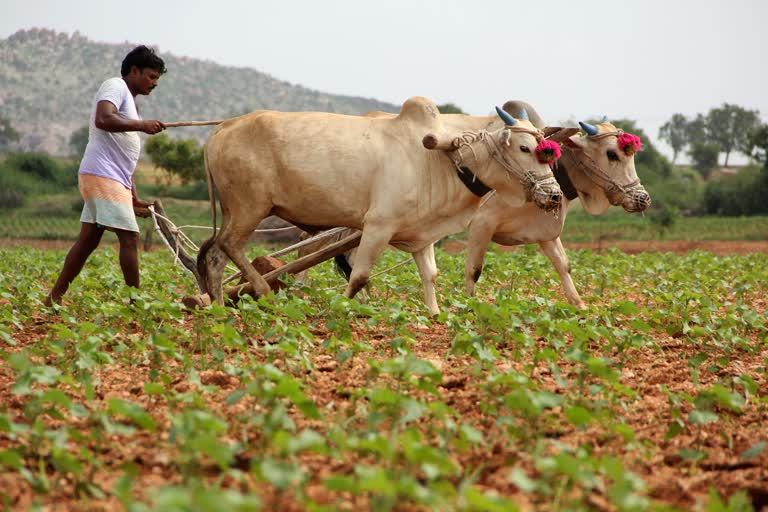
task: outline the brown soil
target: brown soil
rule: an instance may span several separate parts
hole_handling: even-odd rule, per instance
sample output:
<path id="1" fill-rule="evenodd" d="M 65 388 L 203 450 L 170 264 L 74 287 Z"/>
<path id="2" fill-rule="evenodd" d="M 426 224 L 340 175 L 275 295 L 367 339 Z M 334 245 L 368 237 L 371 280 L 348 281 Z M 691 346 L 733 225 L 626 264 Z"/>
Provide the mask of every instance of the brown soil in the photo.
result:
<path id="1" fill-rule="evenodd" d="M 760 253 L 768 254 L 768 241 L 718 241 L 652 240 L 650 241 L 629 241 L 564 242 L 564 246 L 568 249 L 588 249 L 599 251 L 611 248 L 617 248 L 625 253 L 632 254 L 644 252 L 672 252 L 680 254 L 695 250 L 710 252 L 718 255 Z M 0 247 L 30 247 L 40 249 L 69 249 L 74 242 L 63 240 L 49 240 L 14 238 L 0 238 Z M 442 248 L 450 254 L 454 254 L 466 248 L 466 241 L 453 240 L 442 244 Z M 162 243 L 154 243 L 151 250 L 164 249 Z M 496 246 L 504 250 L 515 250 L 515 247 Z"/>
<path id="2" fill-rule="evenodd" d="M 589 445 L 596 455 L 617 455 L 628 469 L 640 475 L 647 484 L 647 495 L 654 501 L 690 510 L 706 499 L 710 486 L 726 496 L 745 490 L 756 511 L 768 510 L 768 450 L 751 459 L 741 460 L 738 454 L 765 439 L 768 410 L 755 399 L 739 415 L 720 410 L 722 421 L 704 425 L 700 431 L 687 430 L 669 440 L 664 434 L 678 412 L 663 392 L 665 388 L 675 393 L 697 393 L 686 361 L 700 349 L 676 333 L 668 336 L 653 332 L 657 350 L 628 349 L 621 357 L 621 383 L 641 395 L 620 413 L 638 440 L 629 448 L 620 436 L 606 436 L 607 428 L 575 429 L 564 421 L 548 425 L 548 434 L 571 446 Z M 440 391 L 444 402 L 471 424 L 484 426 L 483 437 L 495 442 L 456 455 L 461 466 L 479 468 L 476 485 L 514 499 L 525 510 L 547 510 L 546 504 L 534 503 L 506 478 L 511 466 L 522 467 L 531 475 L 536 471 L 526 454 L 505 443 L 492 418 L 479 410 L 478 404 L 487 391 L 478 386 L 474 361 L 465 356 L 449 356 L 453 337 L 446 326 L 436 323 L 428 327 L 420 324 L 409 326 L 417 343 L 411 348 L 415 356 L 433 363 L 444 374 Z M 368 358 L 382 360 L 396 356 L 388 333 L 354 326 L 354 337 L 369 343 L 373 350 L 341 363 L 317 346 L 313 361 L 314 369 L 302 380 L 312 384 L 305 389 L 320 410 L 332 403 L 339 411 L 346 405 L 353 408 L 352 391 L 371 385 Z M 95 480 L 103 489 L 111 489 L 122 474 L 121 464 L 132 463 L 138 470 L 135 490 L 181 483 L 174 452 L 147 434 L 126 438 L 114 434 L 99 455 L 102 465 Z M 50 494 L 37 496 L 17 472 L 0 472 L 0 492 L 14 509 L 28 509 L 36 499 L 57 510 L 87 509 L 106 510 L 121 508 L 114 497 L 78 499 L 71 480 L 63 476 Z M 93 378 L 100 383 L 97 394 L 105 399 L 117 396 L 143 405 L 158 421 L 158 431 L 167 431 L 168 403 L 145 395 L 139 383 L 151 381 L 149 365 L 127 366 L 118 364 L 101 366 Z M 768 345 L 752 338 L 749 343 L 756 350 L 731 352 L 728 346 L 707 345 L 708 360 L 700 368 L 717 361 L 721 367 L 718 374 L 701 371 L 701 386 L 711 384 L 724 377 L 750 376 L 759 385 L 756 396 L 765 397 L 768 393 L 764 367 L 768 358 Z M 700 249 L 718 254 L 755 252 L 768 253 L 768 242 L 720 242 L 653 241 L 592 244 L 565 244 L 567 248 L 602 250 L 613 246 L 629 253 L 645 251 L 683 252 Z M 349 473 L 360 460 L 339 460 L 328 456 L 302 455 L 300 460 L 314 482 L 305 490 L 316 501 L 331 506 L 341 497 L 325 489 L 320 481 L 330 473 Z M 236 409 L 224 406 L 225 398 L 240 385 L 236 379 L 220 371 L 200 371 L 200 383 L 220 389 L 203 394 L 212 412 L 224 419 Z M 13 335 L 17 345 L 5 348 L 10 352 L 29 349 L 49 335 L 46 317 L 33 318 Z M 0 409 L 11 416 L 21 415 L 25 401 L 11 391 L 16 376 L 7 365 L 0 367 Z M 278 494 L 262 487 L 261 496 L 267 510 L 299 510 L 289 493 Z M 38 248 L 69 248 L 71 242 L 7 240 L 0 240 L 0 246 L 30 246 Z M 711 455 L 697 465 L 679 458 L 682 447 L 697 447 Z M 543 361 L 532 374 L 546 388 L 557 389 L 549 368 Z M 368 510 L 371 504 L 362 496 L 341 496 L 345 510 Z M 596 491 L 588 500 L 594 510 L 614 510 L 602 493 Z M 268 341 L 254 340 L 248 356 L 262 361 Z M 766 297 L 756 296 L 750 309 L 763 316 L 768 310 Z M 172 384 L 178 393 L 196 390 L 196 385 L 181 377 Z M 321 424 L 296 415 L 297 431 L 307 428 L 322 429 Z M 311 330 L 317 341 L 331 336 L 322 322 Z M 454 241 L 442 245 L 447 252 L 463 251 L 466 243 Z M 150 335 L 130 325 L 125 339 Z M 641 306 L 648 298 L 630 291 L 627 298 Z M 245 454 L 234 463 L 246 471 L 252 460 Z M 0 436 L 0 451 L 14 444 L 6 437 Z M 213 464 L 208 470 L 211 480 L 222 476 Z M 518 369 L 519 363 L 502 361 L 497 365 Z M 565 365 L 560 369 L 565 377 L 573 370 Z M 276 361 L 281 368 L 289 363 Z M 377 385 L 387 385 L 379 378 Z"/>

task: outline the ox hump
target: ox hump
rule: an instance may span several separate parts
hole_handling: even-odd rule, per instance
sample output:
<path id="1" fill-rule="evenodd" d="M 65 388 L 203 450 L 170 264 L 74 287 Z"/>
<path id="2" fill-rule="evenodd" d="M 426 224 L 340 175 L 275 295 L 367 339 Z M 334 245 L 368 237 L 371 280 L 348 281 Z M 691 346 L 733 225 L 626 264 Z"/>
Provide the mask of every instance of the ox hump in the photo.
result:
<path id="1" fill-rule="evenodd" d="M 401 110 L 397 117 L 398 120 L 405 121 L 410 123 L 432 127 L 438 124 L 440 119 L 440 114 L 436 104 L 428 98 L 416 96 L 410 98 L 403 103 Z"/>

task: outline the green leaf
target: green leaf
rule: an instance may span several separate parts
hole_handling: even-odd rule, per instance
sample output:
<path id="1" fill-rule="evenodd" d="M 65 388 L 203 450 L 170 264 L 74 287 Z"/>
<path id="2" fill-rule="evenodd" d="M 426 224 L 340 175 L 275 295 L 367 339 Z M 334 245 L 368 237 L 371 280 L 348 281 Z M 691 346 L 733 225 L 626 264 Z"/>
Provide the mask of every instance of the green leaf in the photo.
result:
<path id="1" fill-rule="evenodd" d="M 675 437 L 681 433 L 684 432 L 685 428 L 681 421 L 677 420 L 670 423 L 666 434 L 664 438 L 668 440 Z"/>
<path id="2" fill-rule="evenodd" d="M 594 419 L 591 413 L 586 409 L 580 406 L 573 406 L 565 410 L 566 417 L 570 423 L 580 428 L 583 428 L 591 424 Z"/>
<path id="3" fill-rule="evenodd" d="M 112 398 L 107 401 L 107 410 L 114 414 L 124 416 L 138 426 L 144 429 L 153 431 L 155 428 L 155 422 L 151 415 L 144 410 L 140 405 L 120 399 Z"/>
<path id="4" fill-rule="evenodd" d="M 766 447 L 766 441 L 760 441 L 751 447 L 740 454 L 739 459 L 747 459 L 751 458 L 756 457 L 761 454 Z"/>
<path id="5" fill-rule="evenodd" d="M 694 409 L 689 414 L 689 421 L 692 423 L 701 425 L 718 421 L 719 419 L 718 415 L 710 411 Z"/>
<path id="6" fill-rule="evenodd" d="M 19 453 L 14 449 L 9 449 L 7 450 L 0 451 L 0 465 L 15 470 L 19 470 L 23 465 L 23 460 Z"/>

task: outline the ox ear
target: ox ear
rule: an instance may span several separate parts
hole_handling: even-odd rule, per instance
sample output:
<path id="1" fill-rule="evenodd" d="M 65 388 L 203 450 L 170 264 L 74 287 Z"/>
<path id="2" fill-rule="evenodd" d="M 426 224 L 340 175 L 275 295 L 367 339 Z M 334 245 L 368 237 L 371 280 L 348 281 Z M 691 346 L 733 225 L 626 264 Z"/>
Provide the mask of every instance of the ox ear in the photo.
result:
<path id="1" fill-rule="evenodd" d="M 577 134 L 572 134 L 564 138 L 562 142 L 563 145 L 572 148 L 582 149 L 586 146 L 587 142 L 587 138 L 581 136 Z"/>
<path id="2" fill-rule="evenodd" d="M 500 142 L 501 144 L 507 146 L 511 146 L 510 141 L 512 134 L 511 130 L 505 129 L 501 131 L 500 138 Z"/>

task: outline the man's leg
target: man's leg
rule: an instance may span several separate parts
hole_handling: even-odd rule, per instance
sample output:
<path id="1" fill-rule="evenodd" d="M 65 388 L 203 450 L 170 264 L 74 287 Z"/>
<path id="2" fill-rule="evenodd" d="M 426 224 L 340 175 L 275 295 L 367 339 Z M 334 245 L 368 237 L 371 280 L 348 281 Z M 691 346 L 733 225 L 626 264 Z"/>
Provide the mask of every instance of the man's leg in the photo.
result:
<path id="1" fill-rule="evenodd" d="M 115 229 L 114 233 L 117 235 L 119 242 L 119 261 L 126 285 L 136 288 L 140 288 L 138 253 L 139 233 L 135 232 Z"/>
<path id="2" fill-rule="evenodd" d="M 98 246 L 103 235 L 104 229 L 99 227 L 95 224 L 87 223 L 81 223 L 81 230 L 78 239 L 72 247 L 66 256 L 62 270 L 57 280 L 44 303 L 49 306 L 55 303 L 60 305 L 62 296 L 65 294 L 70 284 L 79 274 L 88 258 L 91 254 Z"/>

